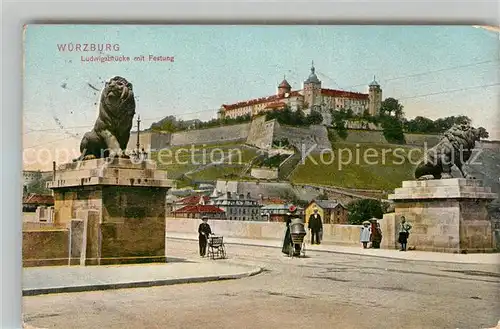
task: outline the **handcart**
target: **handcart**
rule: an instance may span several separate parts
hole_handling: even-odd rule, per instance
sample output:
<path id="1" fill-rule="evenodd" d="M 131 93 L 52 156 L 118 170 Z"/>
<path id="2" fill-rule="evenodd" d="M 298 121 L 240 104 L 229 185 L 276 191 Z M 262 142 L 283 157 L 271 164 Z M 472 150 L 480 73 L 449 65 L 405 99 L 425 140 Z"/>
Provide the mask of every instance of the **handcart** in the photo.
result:
<path id="1" fill-rule="evenodd" d="M 305 245 L 305 241 L 304 237 L 306 236 L 306 232 L 304 224 L 300 218 L 296 218 L 291 220 L 290 228 L 291 242 L 292 245 L 289 252 L 289 257 L 298 257 L 302 256 L 305 257 L 305 252 L 306 250 Z"/>
<path id="2" fill-rule="evenodd" d="M 225 247 L 223 240 L 223 236 L 216 235 L 212 234 L 211 236 L 210 234 L 208 241 L 208 245 L 207 256 L 212 259 L 217 259 L 215 258 L 224 259 L 226 258 L 226 254 Z"/>

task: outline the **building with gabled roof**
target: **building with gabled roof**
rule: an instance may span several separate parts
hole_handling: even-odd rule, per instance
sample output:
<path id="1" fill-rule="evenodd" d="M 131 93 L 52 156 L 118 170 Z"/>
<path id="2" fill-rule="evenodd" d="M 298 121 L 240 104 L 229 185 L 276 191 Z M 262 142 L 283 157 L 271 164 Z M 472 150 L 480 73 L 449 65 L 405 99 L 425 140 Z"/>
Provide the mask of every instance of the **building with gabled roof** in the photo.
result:
<path id="1" fill-rule="evenodd" d="M 348 211 L 346 207 L 341 203 L 336 200 L 312 200 L 305 208 L 305 217 L 306 222 L 308 222 L 310 215 L 314 213 L 314 209 L 318 209 L 318 212 L 320 215 L 324 224 L 348 224 Z"/>
<path id="2" fill-rule="evenodd" d="M 263 206 L 259 202 L 259 200 L 251 197 L 249 192 L 246 196 L 243 194 L 239 194 L 227 192 L 219 197 L 212 200 L 212 204 L 224 210 L 226 214 L 226 219 L 231 220 L 256 221 L 262 221 L 260 208 Z"/>
<path id="3" fill-rule="evenodd" d="M 54 197 L 51 195 L 38 194 L 34 193 L 30 193 L 23 196 L 23 212 L 35 212 L 38 206 L 54 206 Z"/>
<path id="4" fill-rule="evenodd" d="M 202 194 L 193 195 L 178 199 L 174 202 L 172 210 L 174 211 L 181 208 L 189 205 L 206 204 L 210 203 L 210 197 Z"/>
<path id="5" fill-rule="evenodd" d="M 200 204 L 194 205 L 188 205 L 175 210 L 171 213 L 173 217 L 178 218 L 189 218 L 200 219 L 205 216 L 211 219 L 226 219 L 224 210 L 216 206 L 212 205 Z"/>

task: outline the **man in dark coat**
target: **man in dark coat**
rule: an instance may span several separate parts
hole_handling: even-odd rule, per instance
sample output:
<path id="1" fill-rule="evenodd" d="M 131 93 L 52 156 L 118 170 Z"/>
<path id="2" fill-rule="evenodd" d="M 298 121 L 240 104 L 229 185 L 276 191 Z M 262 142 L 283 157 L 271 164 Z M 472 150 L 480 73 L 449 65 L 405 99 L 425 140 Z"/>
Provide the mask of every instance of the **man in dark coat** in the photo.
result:
<path id="1" fill-rule="evenodd" d="M 201 218 L 203 222 L 199 225 L 198 231 L 199 235 L 199 245 L 200 257 L 204 257 L 206 253 L 207 245 L 209 235 L 212 234 L 211 229 L 208 223 L 208 218 L 205 216 Z"/>
<path id="2" fill-rule="evenodd" d="M 375 217 L 370 220 L 371 226 L 371 234 L 370 239 L 372 243 L 372 248 L 377 249 L 381 248 L 380 247 L 381 242 L 382 238 L 382 232 L 380 226 L 380 225 Z"/>
<path id="3" fill-rule="evenodd" d="M 316 244 L 320 245 L 320 233 L 322 230 L 322 221 L 321 217 L 318 213 L 318 209 L 314 208 L 313 212 L 310 216 L 308 224 L 308 227 L 311 231 L 311 243 L 312 245 Z"/>

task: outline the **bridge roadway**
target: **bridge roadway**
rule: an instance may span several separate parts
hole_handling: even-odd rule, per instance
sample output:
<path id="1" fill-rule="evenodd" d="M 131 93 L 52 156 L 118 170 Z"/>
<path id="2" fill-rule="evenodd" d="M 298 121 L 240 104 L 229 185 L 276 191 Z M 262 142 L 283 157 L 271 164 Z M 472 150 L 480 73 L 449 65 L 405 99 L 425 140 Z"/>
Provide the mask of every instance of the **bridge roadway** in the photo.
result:
<path id="1" fill-rule="evenodd" d="M 495 327 L 500 318 L 500 270 L 497 265 L 424 262 L 310 251 L 301 259 L 284 257 L 278 248 L 237 245 L 227 245 L 228 259 L 216 262 L 233 262 L 263 266 L 264 273 L 244 279 L 148 288 L 125 289 L 24 297 L 24 321 L 38 328 L 154 328 L 185 329 L 254 328 L 264 329 L 293 328 L 394 328 L 414 329 L 447 328 L 474 329 Z M 214 261 L 198 258 L 196 241 L 182 240 L 168 240 L 169 255 L 204 262 Z"/>

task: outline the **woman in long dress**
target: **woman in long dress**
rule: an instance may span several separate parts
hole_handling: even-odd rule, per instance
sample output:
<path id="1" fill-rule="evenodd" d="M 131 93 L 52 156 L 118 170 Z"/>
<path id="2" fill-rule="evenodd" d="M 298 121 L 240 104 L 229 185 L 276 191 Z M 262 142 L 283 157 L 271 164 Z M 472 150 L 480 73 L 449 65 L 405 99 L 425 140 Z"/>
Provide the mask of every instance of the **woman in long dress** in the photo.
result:
<path id="1" fill-rule="evenodd" d="M 290 226 L 291 220 L 289 215 L 287 213 L 286 220 L 286 229 L 284 238 L 283 243 L 282 252 L 287 255 L 289 255 L 290 247 L 291 249 L 292 245 L 290 230 Z"/>
<path id="2" fill-rule="evenodd" d="M 296 213 L 297 209 L 297 207 L 293 205 L 289 207 L 289 212 L 286 216 L 285 223 L 286 221 L 286 229 L 284 238 L 283 243 L 282 252 L 287 255 L 290 255 L 290 250 L 291 248 L 295 248 L 295 252 L 294 250 L 295 255 L 300 255 L 301 249 L 301 245 L 295 245 L 294 247 L 291 237 L 290 225 L 292 220 L 292 216 L 293 218 Z"/>

